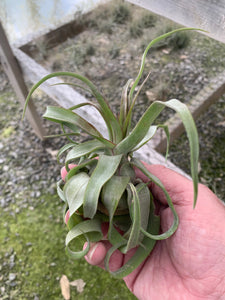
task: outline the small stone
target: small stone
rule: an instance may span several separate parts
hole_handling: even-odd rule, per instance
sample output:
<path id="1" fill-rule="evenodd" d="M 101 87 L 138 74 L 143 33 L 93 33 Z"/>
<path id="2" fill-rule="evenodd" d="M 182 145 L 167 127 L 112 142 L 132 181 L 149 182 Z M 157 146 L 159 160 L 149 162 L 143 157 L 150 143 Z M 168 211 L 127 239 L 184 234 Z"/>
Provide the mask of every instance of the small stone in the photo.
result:
<path id="1" fill-rule="evenodd" d="M 13 254 L 11 255 L 9 261 L 10 259 L 9 265 L 11 270 L 15 265 L 15 254 Z"/>
<path id="2" fill-rule="evenodd" d="M 6 172 L 9 170 L 9 166 L 8 165 L 4 165 L 3 167 L 3 171 Z"/>
<path id="3" fill-rule="evenodd" d="M 18 284 L 14 281 L 12 281 L 8 284 L 12 287 L 14 287 Z"/>
<path id="4" fill-rule="evenodd" d="M 15 280 L 17 275 L 15 274 L 17 273 L 9 273 L 9 281 L 14 281 Z"/>
<path id="5" fill-rule="evenodd" d="M 52 267 L 55 267 L 57 265 L 55 264 L 57 263 L 54 262 L 50 263 L 51 268 Z"/>
<path id="6" fill-rule="evenodd" d="M 40 191 L 36 191 L 35 196 L 37 198 L 39 198 L 41 196 L 41 192 Z"/>
<path id="7" fill-rule="evenodd" d="M 1 199 L 0 204 L 2 208 L 6 207 L 7 203 L 6 203 L 5 199 Z"/>
<path id="8" fill-rule="evenodd" d="M 4 256 L 5 256 L 5 258 L 9 257 L 10 256 L 9 252 L 6 252 Z"/>
<path id="9" fill-rule="evenodd" d="M 33 199 L 35 196 L 35 192 L 33 190 L 30 194 L 30 195 Z"/>

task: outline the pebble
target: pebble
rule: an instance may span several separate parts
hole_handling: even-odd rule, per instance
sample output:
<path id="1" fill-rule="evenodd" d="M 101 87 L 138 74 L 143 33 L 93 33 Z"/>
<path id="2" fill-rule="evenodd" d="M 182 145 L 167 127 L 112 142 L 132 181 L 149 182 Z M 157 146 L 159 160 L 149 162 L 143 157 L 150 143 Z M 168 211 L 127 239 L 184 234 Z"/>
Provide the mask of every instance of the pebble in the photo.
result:
<path id="1" fill-rule="evenodd" d="M 12 254 L 10 257 L 9 262 L 9 266 L 11 270 L 15 265 L 15 254 Z"/>
<path id="2" fill-rule="evenodd" d="M 6 172 L 9 170 L 9 166 L 8 165 L 4 165 L 3 167 L 3 171 Z"/>
<path id="3" fill-rule="evenodd" d="M 15 274 L 17 273 L 9 273 L 9 278 L 8 276 L 9 280 L 10 281 L 14 281 L 15 280 L 17 275 Z"/>

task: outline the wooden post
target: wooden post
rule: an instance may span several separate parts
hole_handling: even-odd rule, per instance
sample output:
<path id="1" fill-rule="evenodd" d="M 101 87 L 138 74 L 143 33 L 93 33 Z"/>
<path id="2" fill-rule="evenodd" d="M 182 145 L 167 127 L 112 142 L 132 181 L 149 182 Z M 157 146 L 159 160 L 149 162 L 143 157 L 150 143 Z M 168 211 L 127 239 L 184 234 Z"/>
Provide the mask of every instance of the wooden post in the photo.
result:
<path id="1" fill-rule="evenodd" d="M 28 93 L 23 77 L 22 72 L 16 59 L 13 54 L 12 50 L 10 46 L 3 28 L 0 21 L 0 57 L 2 65 L 17 96 L 23 107 Z M 32 101 L 30 101 L 27 108 L 26 115 L 27 118 L 35 132 L 38 137 L 42 140 L 45 134 L 42 124 L 41 119 L 37 113 L 34 105 Z"/>

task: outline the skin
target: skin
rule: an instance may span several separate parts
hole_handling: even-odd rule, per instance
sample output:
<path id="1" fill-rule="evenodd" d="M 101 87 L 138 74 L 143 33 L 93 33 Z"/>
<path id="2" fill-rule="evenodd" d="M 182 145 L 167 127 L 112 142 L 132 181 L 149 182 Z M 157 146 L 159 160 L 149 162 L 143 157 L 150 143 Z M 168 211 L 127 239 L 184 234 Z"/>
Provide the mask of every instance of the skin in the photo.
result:
<path id="1" fill-rule="evenodd" d="M 193 210 L 193 189 L 192 182 L 175 172 L 169 169 L 159 165 L 149 165 L 145 164 L 149 171 L 161 180 L 172 199 L 180 221 L 178 228 L 174 235 L 167 240 L 157 241 L 156 246 L 147 259 L 134 271 L 129 275 L 123 278 L 128 288 L 137 298 L 142 300 L 153 299 L 183 300 L 208 299 L 225 299 L 225 206 L 206 186 L 199 184 L 199 190 L 197 204 Z M 163 233 L 169 228 L 173 221 L 173 217 L 162 192 L 155 184 L 150 184 L 149 188 L 153 194 L 157 207 L 157 211 L 161 218 L 161 229 Z M 111 247 L 107 239 L 103 241 L 93 244 L 87 256 L 85 257 L 88 263 L 104 268 L 104 260 L 107 250 Z M 112 271 L 121 267 L 134 253 L 136 249 L 133 249 L 125 255 L 117 251 L 112 256 L 110 262 L 110 268 Z M 144 181 L 148 179 L 137 170 L 136 175 Z M 102 228 L 105 235 L 108 232 L 106 223 Z"/>

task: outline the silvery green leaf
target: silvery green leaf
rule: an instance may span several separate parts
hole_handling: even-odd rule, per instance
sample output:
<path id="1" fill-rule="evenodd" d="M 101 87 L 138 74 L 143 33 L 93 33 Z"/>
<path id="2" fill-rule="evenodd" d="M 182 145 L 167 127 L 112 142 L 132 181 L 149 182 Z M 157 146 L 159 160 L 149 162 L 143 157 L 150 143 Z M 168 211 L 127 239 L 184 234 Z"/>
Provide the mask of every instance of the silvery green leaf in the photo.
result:
<path id="1" fill-rule="evenodd" d="M 62 189 L 61 186 L 63 182 L 63 180 L 61 180 L 57 182 L 57 193 L 61 200 L 64 200 L 62 201 L 66 202 L 66 200 Z"/>
<path id="2" fill-rule="evenodd" d="M 142 242 L 142 245 L 138 247 L 134 255 L 119 269 L 115 271 L 111 271 L 109 268 L 109 263 L 111 255 L 118 249 L 122 246 L 123 246 L 123 241 L 121 241 L 116 245 L 109 249 L 109 250 L 106 255 L 105 260 L 105 269 L 110 272 L 111 275 L 117 278 L 123 278 L 130 274 L 133 271 L 146 259 L 153 249 L 155 245 L 156 241 L 145 236 Z M 160 226 L 160 220 L 158 216 L 154 215 L 154 210 L 155 210 L 153 201 L 151 199 L 150 210 L 149 220 L 148 224 L 147 231 L 156 236 L 159 232 Z"/>
<path id="3" fill-rule="evenodd" d="M 115 175 L 111 177 L 111 178 L 103 187 L 101 195 L 101 198 L 102 202 L 107 210 L 109 214 L 109 223 L 108 238 L 109 240 L 113 245 L 118 242 L 117 237 L 118 239 L 118 235 L 114 233 L 113 226 L 113 218 L 116 210 L 118 206 L 120 200 L 122 196 L 125 191 L 130 178 L 127 176 L 115 176 Z"/>
<path id="4" fill-rule="evenodd" d="M 93 218 L 97 210 L 98 201 L 100 193 L 101 190 L 104 184 L 113 176 L 117 169 L 121 160 L 122 156 L 123 155 L 110 156 L 104 155 L 100 155 L 98 161 L 97 165 L 91 176 L 88 184 L 86 190 L 84 202 L 84 217 L 87 218 Z"/>
<path id="5" fill-rule="evenodd" d="M 65 160 L 67 166 L 70 162 L 71 162 L 81 157 L 97 151 L 105 148 L 105 145 L 101 142 L 97 140 L 91 140 L 84 142 L 74 146 L 68 153 Z"/>
<path id="6" fill-rule="evenodd" d="M 140 119 L 135 127 L 128 136 L 119 143 L 114 149 L 114 153 L 118 154 L 123 153 L 123 154 L 128 153 L 138 145 L 145 137 L 148 132 L 150 127 L 162 110 L 166 107 L 171 108 L 177 112 L 181 119 L 184 125 L 189 141 L 191 156 L 190 155 L 191 167 L 191 172 L 193 181 L 194 191 L 194 205 L 195 207 L 197 197 L 198 187 L 198 162 L 199 152 L 198 135 L 196 127 L 192 116 L 187 106 L 176 99 L 173 99 L 165 102 L 159 101 L 153 102 Z"/>
<path id="7" fill-rule="evenodd" d="M 149 234 L 142 228 L 141 227 L 141 232 L 148 236 L 150 238 L 158 240 L 162 240 L 167 238 L 174 234 L 178 226 L 179 220 L 178 216 L 174 207 L 171 199 L 169 195 L 161 181 L 155 176 L 149 172 L 145 166 L 138 160 L 134 158 L 133 158 L 131 162 L 131 164 L 135 166 L 155 184 L 161 188 L 165 195 L 169 206 L 173 214 L 174 219 L 173 222 L 173 223 L 169 229 L 165 232 L 159 235 L 152 236 L 154 235 Z"/>
<path id="8" fill-rule="evenodd" d="M 127 252 L 131 249 L 135 247 L 139 244 L 140 231 L 141 225 L 141 216 L 140 201 L 138 193 L 136 187 L 131 183 L 129 183 L 129 186 L 131 190 L 132 196 L 132 200 L 129 206 L 130 211 L 130 215 L 132 215 L 132 222 L 131 227 L 129 231 L 129 236 L 127 244 L 124 251 Z"/>
<path id="9" fill-rule="evenodd" d="M 74 147 L 74 143 L 68 143 L 70 144 L 66 144 L 62 147 L 60 149 L 57 154 L 57 161 L 59 161 L 59 157 L 66 151 L 71 148 Z"/>
<path id="10" fill-rule="evenodd" d="M 77 259 L 81 258 L 87 254 L 90 248 L 90 242 L 96 242 L 102 239 L 103 235 L 102 236 L 101 225 L 101 221 L 98 219 L 94 219 L 92 220 L 87 220 L 82 222 L 78 224 L 69 231 L 66 237 L 66 242 L 65 240 L 66 247 L 66 251 L 70 257 L 74 258 L 72 259 Z M 84 250 L 80 251 L 74 251 L 70 249 L 69 244 L 75 239 L 79 241 L 81 239 L 83 240 L 84 237 L 88 243 L 88 245 Z"/>
<path id="11" fill-rule="evenodd" d="M 100 108 L 99 111 L 103 118 L 106 124 L 108 129 L 109 135 L 113 142 L 117 143 L 118 142 L 122 139 L 122 131 L 119 122 L 114 115 L 109 106 L 107 102 L 104 98 L 99 92 L 95 85 L 87 78 L 79 74 L 70 72 L 55 72 L 50 74 L 49 74 L 44 77 L 32 87 L 26 99 L 24 107 L 23 114 L 22 118 L 24 118 L 26 109 L 29 101 L 31 97 L 34 92 L 40 85 L 46 81 L 51 78 L 62 76 L 66 76 L 75 78 L 81 81 L 87 86 L 88 86 L 91 91 L 92 95 L 94 96 L 98 103 Z M 86 124 L 84 127 L 87 129 Z M 81 119 L 81 123 L 83 123 L 82 121 Z"/>
<path id="12" fill-rule="evenodd" d="M 74 213 L 82 206 L 84 199 L 85 190 L 87 186 L 88 182 L 90 178 L 86 173 L 82 172 L 70 178 L 65 185 L 63 191 L 64 191 L 64 195 L 69 207 L 70 213 L 71 216 Z"/>

